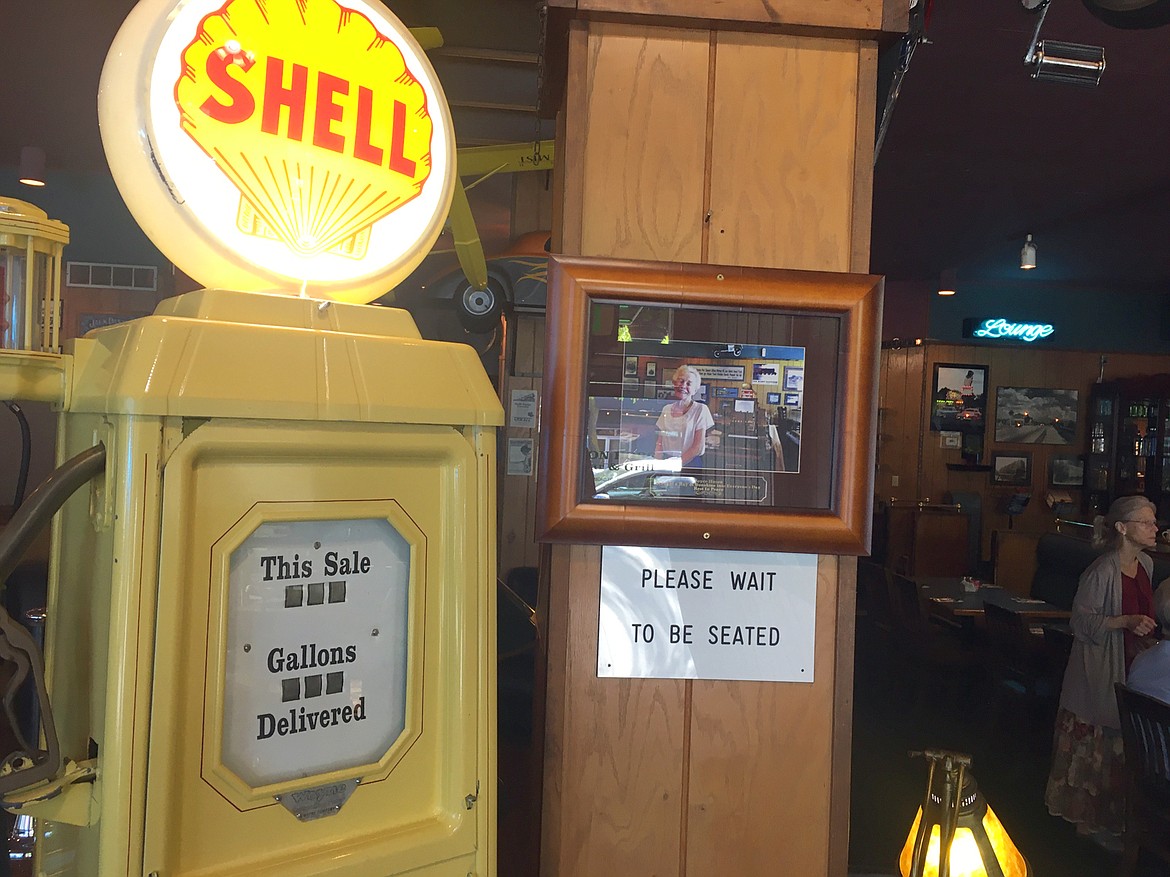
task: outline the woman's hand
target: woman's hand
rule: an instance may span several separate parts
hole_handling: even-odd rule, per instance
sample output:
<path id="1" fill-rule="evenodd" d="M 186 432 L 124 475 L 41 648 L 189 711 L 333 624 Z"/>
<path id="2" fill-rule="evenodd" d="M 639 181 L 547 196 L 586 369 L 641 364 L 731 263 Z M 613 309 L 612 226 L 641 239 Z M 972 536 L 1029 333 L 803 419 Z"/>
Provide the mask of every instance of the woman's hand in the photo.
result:
<path id="1" fill-rule="evenodd" d="M 1157 625 L 1156 621 L 1151 617 L 1139 614 L 1115 616 L 1113 628 L 1128 630 L 1140 637 L 1146 636 L 1153 632 Z"/>

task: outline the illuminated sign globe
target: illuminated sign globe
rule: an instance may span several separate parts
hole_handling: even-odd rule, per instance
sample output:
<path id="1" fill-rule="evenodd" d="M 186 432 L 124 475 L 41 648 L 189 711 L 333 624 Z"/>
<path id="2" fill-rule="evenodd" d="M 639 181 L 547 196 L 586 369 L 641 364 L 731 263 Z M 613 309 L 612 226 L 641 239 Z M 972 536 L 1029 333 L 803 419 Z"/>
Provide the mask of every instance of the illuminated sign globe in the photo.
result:
<path id="1" fill-rule="evenodd" d="M 99 120 L 108 162 L 120 192 L 142 229 L 170 260 L 203 285 L 254 291 L 275 291 L 364 304 L 388 292 L 420 262 L 443 229 L 455 183 L 455 145 L 448 108 L 432 67 L 408 30 L 378 3 L 351 0 L 142 0 L 126 19 L 107 56 L 99 92 Z"/>

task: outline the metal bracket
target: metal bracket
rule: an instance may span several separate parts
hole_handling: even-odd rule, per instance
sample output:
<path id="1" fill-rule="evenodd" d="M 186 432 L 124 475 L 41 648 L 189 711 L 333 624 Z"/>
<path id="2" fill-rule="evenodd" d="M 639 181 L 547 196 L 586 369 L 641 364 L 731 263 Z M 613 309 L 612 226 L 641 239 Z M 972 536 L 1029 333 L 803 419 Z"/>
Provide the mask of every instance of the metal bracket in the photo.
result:
<path id="1" fill-rule="evenodd" d="M 76 762 L 65 758 L 61 773 L 43 782 L 9 792 L 0 805 L 10 812 L 77 826 L 95 825 L 99 814 L 98 775 L 98 759 Z M 19 766 L 5 764 L 0 770 L 0 776 L 19 771 Z"/>

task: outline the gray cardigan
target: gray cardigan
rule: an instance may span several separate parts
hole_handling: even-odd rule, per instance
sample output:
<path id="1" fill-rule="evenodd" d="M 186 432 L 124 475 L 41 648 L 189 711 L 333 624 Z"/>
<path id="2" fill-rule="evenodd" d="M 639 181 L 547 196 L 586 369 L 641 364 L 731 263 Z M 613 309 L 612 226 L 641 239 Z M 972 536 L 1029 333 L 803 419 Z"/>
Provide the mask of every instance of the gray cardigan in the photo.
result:
<path id="1" fill-rule="evenodd" d="M 1082 722 L 1119 730 L 1120 725 L 1113 683 L 1125 681 L 1123 630 L 1105 628 L 1105 619 L 1121 615 L 1122 594 L 1119 552 L 1112 550 L 1096 559 L 1080 577 L 1070 620 L 1074 641 L 1063 681 L 1060 706 L 1074 713 Z M 1153 562 L 1145 553 L 1139 553 L 1137 558 L 1152 582 Z"/>

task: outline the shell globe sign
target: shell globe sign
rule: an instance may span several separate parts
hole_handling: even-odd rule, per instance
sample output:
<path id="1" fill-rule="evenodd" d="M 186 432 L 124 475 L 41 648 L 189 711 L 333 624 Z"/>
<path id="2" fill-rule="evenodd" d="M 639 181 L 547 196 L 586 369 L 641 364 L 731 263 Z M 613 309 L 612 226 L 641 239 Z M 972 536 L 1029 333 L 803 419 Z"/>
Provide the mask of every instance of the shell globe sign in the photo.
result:
<path id="1" fill-rule="evenodd" d="M 110 169 L 124 200 L 148 236 L 173 263 L 205 286 L 282 292 L 365 304 L 389 291 L 420 262 L 438 236 L 449 209 L 455 179 L 454 138 L 446 102 L 429 61 L 407 29 L 378 3 L 348 0 L 142 0 L 127 17 L 107 56 L 99 93 L 99 123 Z"/>

